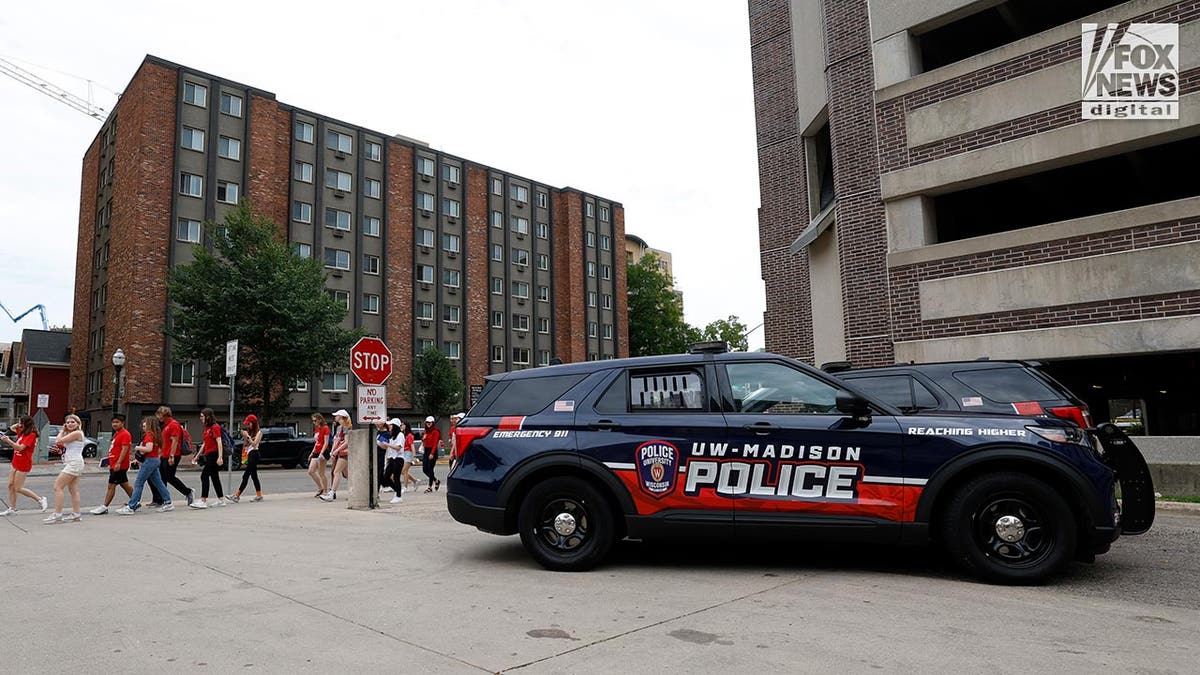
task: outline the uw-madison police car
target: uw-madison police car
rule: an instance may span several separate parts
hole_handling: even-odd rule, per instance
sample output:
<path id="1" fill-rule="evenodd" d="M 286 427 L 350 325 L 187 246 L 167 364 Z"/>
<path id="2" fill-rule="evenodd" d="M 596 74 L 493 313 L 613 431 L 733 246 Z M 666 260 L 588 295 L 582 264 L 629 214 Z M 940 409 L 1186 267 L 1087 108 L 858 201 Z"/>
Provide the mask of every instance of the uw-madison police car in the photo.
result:
<path id="1" fill-rule="evenodd" d="M 1037 583 L 1057 574 L 1072 560 L 1091 561 L 1121 535 L 1145 532 L 1154 520 L 1153 491 L 1141 452 L 1111 424 L 1090 430 L 1056 417 L 967 413 L 905 414 L 856 390 L 853 385 L 789 358 L 767 353 L 729 353 L 719 344 L 698 346 L 688 354 L 568 364 L 493 375 L 455 435 L 456 464 L 448 479 L 448 507 L 455 520 L 498 535 L 519 534 L 530 555 L 549 570 L 586 570 L 600 563 L 619 538 L 659 539 L 679 536 L 942 545 L 956 563 L 978 578 L 1003 583 Z"/>

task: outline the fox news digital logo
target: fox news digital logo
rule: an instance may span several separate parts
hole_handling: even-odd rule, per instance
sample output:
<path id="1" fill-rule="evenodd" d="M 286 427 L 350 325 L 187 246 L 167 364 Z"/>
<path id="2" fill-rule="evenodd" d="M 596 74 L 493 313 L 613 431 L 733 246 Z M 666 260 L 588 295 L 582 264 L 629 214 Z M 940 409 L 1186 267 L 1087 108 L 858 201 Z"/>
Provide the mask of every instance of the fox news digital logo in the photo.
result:
<path id="1" fill-rule="evenodd" d="M 1179 95 L 1179 50 L 1178 23 L 1132 23 L 1121 34 L 1116 23 L 1103 24 L 1083 23 L 1082 28 L 1082 115 L 1084 119 L 1178 119 Z"/>

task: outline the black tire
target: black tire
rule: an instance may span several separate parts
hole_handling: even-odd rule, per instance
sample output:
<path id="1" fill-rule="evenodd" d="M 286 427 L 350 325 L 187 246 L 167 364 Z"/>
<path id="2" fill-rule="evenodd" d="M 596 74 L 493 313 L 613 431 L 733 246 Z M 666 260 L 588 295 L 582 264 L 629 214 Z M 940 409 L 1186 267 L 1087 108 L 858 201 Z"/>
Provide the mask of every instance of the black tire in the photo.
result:
<path id="1" fill-rule="evenodd" d="M 545 568 L 557 571 L 585 571 L 594 567 L 607 556 L 614 542 L 613 515 L 608 503 L 595 487 L 581 479 L 563 476 L 547 479 L 535 485 L 523 499 L 518 516 L 518 527 L 522 543 L 533 558 Z M 556 528 L 556 521 L 563 528 L 573 528 L 567 534 Z"/>
<path id="2" fill-rule="evenodd" d="M 974 478 L 957 490 L 941 515 L 940 532 L 950 558 L 968 573 L 988 582 L 1007 584 L 1039 584 L 1056 575 L 1073 559 L 1078 539 L 1077 525 L 1068 503 L 1049 485 L 1026 474 L 1005 471 Z"/>
<path id="3" fill-rule="evenodd" d="M 88 458 L 95 458 L 97 455 L 97 444 L 86 444 L 83 450 L 83 457 Z"/>
<path id="4" fill-rule="evenodd" d="M 233 471 L 238 471 L 242 469 L 242 464 L 240 454 L 235 452 L 234 456 L 226 460 L 231 463 L 231 467 Z"/>

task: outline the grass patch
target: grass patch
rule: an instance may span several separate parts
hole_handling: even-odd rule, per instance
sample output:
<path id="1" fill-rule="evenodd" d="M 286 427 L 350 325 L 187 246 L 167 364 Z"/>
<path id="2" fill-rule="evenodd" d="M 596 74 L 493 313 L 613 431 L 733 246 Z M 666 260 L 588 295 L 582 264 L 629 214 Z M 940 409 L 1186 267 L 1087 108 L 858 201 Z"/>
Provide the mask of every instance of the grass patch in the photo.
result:
<path id="1" fill-rule="evenodd" d="M 1200 497 L 1175 496 L 1165 495 L 1156 499 L 1159 501 L 1183 502 L 1192 503 L 1200 503 Z"/>

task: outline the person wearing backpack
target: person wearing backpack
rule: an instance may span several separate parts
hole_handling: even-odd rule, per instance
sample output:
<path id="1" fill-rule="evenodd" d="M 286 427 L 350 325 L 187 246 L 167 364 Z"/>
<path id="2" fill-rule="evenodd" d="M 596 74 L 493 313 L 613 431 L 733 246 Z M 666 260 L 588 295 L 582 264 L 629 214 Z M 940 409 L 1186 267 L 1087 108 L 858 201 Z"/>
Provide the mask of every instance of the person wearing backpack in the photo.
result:
<path id="1" fill-rule="evenodd" d="M 194 491 L 190 488 L 177 477 L 176 473 L 183 451 L 184 429 L 173 416 L 171 408 L 161 405 L 154 414 L 162 426 L 163 445 L 160 472 L 163 484 L 173 487 L 185 496 L 188 506 L 192 505 L 194 501 Z M 151 482 L 151 489 L 155 504 L 170 500 L 170 495 L 159 495 L 157 489 Z"/>
<path id="2" fill-rule="evenodd" d="M 204 428 L 201 451 L 204 457 L 204 464 L 201 475 L 201 499 L 189 505 L 193 508 L 204 509 L 209 507 L 208 501 L 210 484 L 214 488 L 217 499 L 216 506 L 226 506 L 228 502 L 223 494 L 219 473 L 226 452 L 231 450 L 232 444 L 226 445 L 225 439 L 229 436 L 215 420 L 214 411 L 210 408 L 205 408 L 200 412 Z M 197 464 L 199 453 L 192 460 L 193 465 Z"/>

